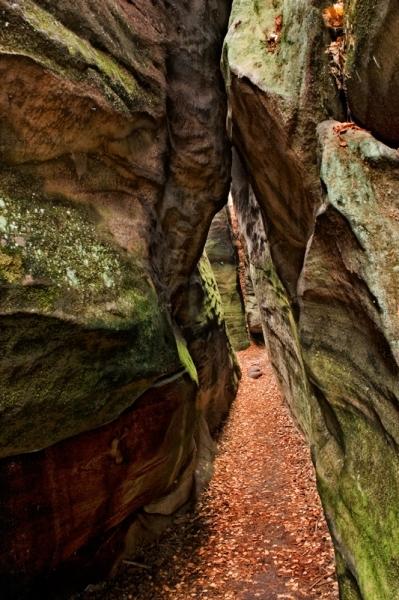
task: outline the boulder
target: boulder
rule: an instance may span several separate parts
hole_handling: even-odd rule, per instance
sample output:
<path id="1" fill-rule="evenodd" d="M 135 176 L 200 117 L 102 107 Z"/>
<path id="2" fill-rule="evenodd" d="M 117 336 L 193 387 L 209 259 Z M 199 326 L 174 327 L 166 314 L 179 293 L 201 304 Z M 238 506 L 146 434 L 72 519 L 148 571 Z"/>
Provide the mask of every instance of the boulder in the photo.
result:
<path id="1" fill-rule="evenodd" d="M 397 551 L 399 540 L 398 504 L 399 478 L 399 456 L 397 450 L 399 435 L 398 403 L 399 395 L 399 332 L 398 309 L 399 271 L 399 214 L 397 202 L 397 184 L 399 172 L 399 158 L 396 152 L 375 139 L 366 131 L 354 128 L 337 135 L 335 122 L 328 121 L 319 126 L 321 175 L 326 191 L 325 202 L 317 217 L 314 234 L 309 245 L 300 285 L 300 339 L 306 370 L 328 432 L 321 433 L 318 427 L 314 427 L 315 456 L 318 484 L 339 557 L 338 572 L 343 588 L 352 580 L 360 598 L 395 598 L 398 578 Z"/>
<path id="2" fill-rule="evenodd" d="M 250 3 L 244 0 L 234 1 L 222 62 L 229 100 L 230 133 L 239 159 L 233 165 L 233 195 L 241 229 L 248 245 L 252 275 L 270 356 L 289 407 L 311 446 L 319 490 L 336 551 L 340 596 L 343 600 L 397 598 L 398 565 L 398 450 L 398 268 L 398 157 L 395 151 L 355 124 L 347 123 L 345 99 L 331 74 L 327 56 L 332 33 L 323 24 L 323 5 L 299 1 Z M 387 84 L 397 56 L 393 50 L 397 37 L 379 42 L 384 22 L 388 31 L 395 27 L 393 2 L 346 2 L 345 35 L 353 34 L 353 46 L 348 46 L 346 69 L 363 65 L 362 86 L 352 76 L 346 83 L 351 112 L 379 138 L 392 142 L 383 132 L 381 124 L 390 120 L 395 133 L 396 104 L 394 98 L 395 77 Z M 369 73 L 374 73 L 373 48 L 390 55 L 385 67 L 378 59 L 380 84 Z M 371 19 L 366 27 L 361 28 L 361 14 Z M 382 108 L 378 119 L 374 112 Z"/>
<path id="3" fill-rule="evenodd" d="M 54 578 L 54 570 L 63 581 L 71 578 L 77 583 L 95 577 L 104 576 L 122 548 L 126 527 L 139 509 L 171 488 L 193 451 L 193 438 L 195 431 L 195 385 L 187 375 L 181 375 L 177 379 L 148 391 L 132 407 L 110 424 L 65 440 L 40 451 L 3 459 L 0 463 L 1 495 L 1 529 L 0 556 L 2 588 L 6 598 L 20 595 L 42 585 L 45 580 Z"/>
<path id="4" fill-rule="evenodd" d="M 261 377 L 263 373 L 261 369 L 259 367 L 255 366 L 251 366 L 248 370 L 247 374 L 248 374 L 249 377 L 253 379 L 257 379 Z"/>
<path id="5" fill-rule="evenodd" d="M 344 114 L 329 70 L 328 59 L 325 52 L 330 36 L 323 23 L 321 11 L 317 6 L 304 0 L 266 0 L 260 3 L 249 0 L 234 0 L 225 43 L 222 62 L 229 102 L 229 114 L 231 138 L 249 175 L 251 184 L 266 220 L 272 256 L 279 276 L 284 279 L 289 293 L 295 297 L 296 284 L 302 265 L 307 242 L 313 227 L 314 213 L 320 202 L 320 185 L 317 161 L 316 127 L 318 123 L 332 114 L 338 119 Z M 271 35 L 276 35 L 276 42 L 271 47 L 268 41 Z"/>

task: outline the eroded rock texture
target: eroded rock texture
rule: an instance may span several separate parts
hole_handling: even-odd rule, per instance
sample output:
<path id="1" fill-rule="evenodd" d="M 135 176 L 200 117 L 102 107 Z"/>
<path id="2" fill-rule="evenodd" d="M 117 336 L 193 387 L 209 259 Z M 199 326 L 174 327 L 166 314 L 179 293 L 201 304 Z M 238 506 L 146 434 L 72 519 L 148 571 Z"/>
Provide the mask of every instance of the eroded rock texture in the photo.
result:
<path id="1" fill-rule="evenodd" d="M 240 285 L 243 297 L 246 322 L 248 331 L 251 338 L 259 342 L 263 342 L 263 329 L 261 316 L 255 289 L 252 279 L 251 272 L 251 265 L 247 238 L 244 233 L 245 228 L 245 224 L 242 219 L 242 214 L 235 209 L 234 201 L 240 205 L 240 199 L 243 191 L 243 197 L 247 199 L 250 188 L 245 173 L 241 174 L 237 169 L 242 169 L 241 163 L 233 148 L 232 153 L 232 183 L 228 205 L 228 209 L 230 216 L 231 227 L 235 240 L 239 258 L 239 269 Z M 248 235 L 249 242 L 253 239 Z"/>
<path id="2" fill-rule="evenodd" d="M 392 34 L 396 26 L 396 2 L 348 2 L 345 20 L 346 55 L 346 90 L 338 90 L 329 71 L 327 48 L 335 36 L 323 24 L 322 11 L 326 3 L 287 0 L 258 2 L 235 0 L 224 52 L 223 62 L 230 107 L 230 132 L 242 164 L 232 172 L 235 203 L 250 252 L 251 269 L 273 363 L 291 410 L 308 438 L 315 462 L 319 489 L 335 546 L 342 599 L 397 599 L 399 575 L 398 438 L 399 417 L 398 342 L 399 239 L 398 202 L 398 154 L 363 129 L 341 124 L 350 112 L 382 140 L 396 140 L 396 75 L 391 76 L 398 53 L 398 37 Z M 357 68 L 361 82 L 355 81 Z"/>
<path id="3" fill-rule="evenodd" d="M 109 569 L 138 510 L 150 504 L 149 514 L 157 511 L 155 500 L 171 493 L 170 512 L 186 502 L 197 480 L 207 477 L 211 447 L 208 430 L 217 426 L 235 393 L 238 371 L 226 332 L 213 276 L 204 258 L 197 267 L 213 215 L 225 203 L 229 182 L 229 154 L 225 133 L 225 101 L 219 66 L 221 46 L 228 15 L 228 2 L 163 2 L 92 1 L 0 0 L 0 259 L 1 381 L 0 412 L 1 541 L 0 572 L 10 591 L 36 577 L 102 563 Z M 176 493 L 181 479 L 184 493 Z"/>
<path id="4" fill-rule="evenodd" d="M 249 346 L 249 340 L 246 325 L 244 302 L 239 277 L 239 261 L 238 252 L 234 242 L 232 230 L 229 221 L 228 210 L 226 206 L 213 219 L 209 232 L 206 245 L 206 251 L 213 270 L 222 301 L 224 314 L 230 338 L 235 349 L 241 350 Z"/>

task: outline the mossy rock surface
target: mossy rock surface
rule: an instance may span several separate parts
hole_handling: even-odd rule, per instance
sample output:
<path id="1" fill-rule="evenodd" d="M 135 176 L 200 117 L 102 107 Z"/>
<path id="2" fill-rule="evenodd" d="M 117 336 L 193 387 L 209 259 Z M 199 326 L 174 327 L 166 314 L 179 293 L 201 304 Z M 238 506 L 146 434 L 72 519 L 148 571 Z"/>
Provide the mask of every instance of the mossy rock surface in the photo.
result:
<path id="1" fill-rule="evenodd" d="M 147 110 L 155 106 L 161 93 L 160 89 L 144 89 L 131 71 L 123 63 L 94 45 L 65 25 L 50 12 L 31 0 L 24 0 L 19 3 L 5 3 L 5 8 L 2 12 L 2 25 L 0 35 L 0 53 L 26 58 L 66 79 L 88 83 L 100 88 L 102 92 L 112 102 L 114 110 L 126 112 L 130 109 L 139 110 Z M 137 50 L 142 62 L 149 61 L 149 56 Z M 88 11 L 82 7 L 82 19 L 84 23 Z"/>
<path id="2" fill-rule="evenodd" d="M 350 110 L 355 120 L 368 129 L 377 137 L 396 147 L 399 142 L 399 79 L 398 75 L 399 63 L 399 6 L 396 0 L 349 0 L 345 3 L 346 57 L 346 82 Z"/>
<path id="3" fill-rule="evenodd" d="M 0 571 L 30 589 L 34 579 L 62 569 L 80 577 L 92 557 L 91 573 L 100 576 L 101 565 L 110 568 L 136 510 L 171 492 L 188 463 L 204 458 L 208 476 L 211 445 L 204 415 L 212 414 L 212 427 L 218 427 L 237 390 L 238 369 L 226 331 L 217 288 L 208 264 L 197 265 L 212 217 L 226 199 L 231 167 L 225 130 L 226 107 L 219 64 L 223 33 L 227 26 L 228 3 L 210 0 L 205 11 L 201 2 L 116 2 L 112 0 L 36 0 L 3 0 L 0 13 L 0 225 L 0 420 L 0 463 L 9 496 L 3 495 L 5 527 L 0 552 Z M 185 320 L 179 315 L 186 291 L 195 288 Z M 44 545 L 38 530 L 49 538 Z"/>
<path id="4" fill-rule="evenodd" d="M 322 7 L 304 0 L 268 0 L 256 2 L 248 0 L 234 0 L 228 31 L 225 41 L 222 65 L 229 99 L 229 120 L 231 136 L 251 180 L 267 228 L 272 258 L 278 274 L 292 297 L 296 295 L 296 288 L 308 240 L 312 233 L 315 211 L 321 200 L 319 175 L 317 161 L 317 124 L 332 114 L 339 119 L 343 113 L 329 69 L 326 51 L 329 43 L 329 34 L 322 20 Z"/>
<path id="5" fill-rule="evenodd" d="M 189 285 L 183 297 L 183 301 L 179 314 L 179 324 L 186 340 L 188 349 L 196 367 L 199 384 L 197 399 L 197 409 L 202 413 L 211 432 L 218 429 L 223 418 L 227 416 L 231 404 L 237 392 L 240 371 L 224 316 L 224 309 L 221 297 L 211 265 L 205 252 L 201 258 L 195 271 L 190 279 Z"/>
<path id="6" fill-rule="evenodd" d="M 215 205 L 220 205 L 228 177 L 228 159 L 219 158 L 225 155 L 224 120 L 220 86 L 211 91 L 213 108 L 217 107 L 215 120 L 198 118 L 198 109 L 169 116 L 166 128 L 166 97 L 178 84 L 182 50 L 175 43 L 177 30 L 160 6 L 149 5 L 144 22 L 140 8 L 90 0 L 73 3 L 24 0 L 17 2 L 4 1 L 0 18 L 0 75 L 4 86 L 0 102 L 5 117 L 0 126 L 0 298 L 3 344 L 6 350 L 0 364 L 2 374 L 0 456 L 31 452 L 114 420 L 150 387 L 187 371 L 194 382 L 199 378 L 186 342 L 172 318 L 172 279 L 185 286 L 200 252 L 200 245 Z M 216 48 L 221 46 L 220 30 L 227 15 L 223 11 L 215 28 L 189 49 L 189 56 L 207 53 L 206 67 L 211 78 L 220 77 Z M 180 133 L 189 113 L 192 124 L 184 129 L 184 135 L 196 140 L 171 157 L 167 138 L 175 126 Z M 179 16 L 195 30 L 202 31 L 202 16 L 185 7 L 178 7 Z M 203 160 L 197 152 L 195 144 L 216 150 L 203 175 Z M 191 201 L 201 201 L 207 216 L 202 224 L 194 220 Z M 192 166 L 179 181 L 165 181 L 182 168 L 170 165 L 181 160 Z M 175 253 L 171 272 L 163 261 Z M 178 212 L 178 219 L 170 222 L 169 215 Z M 190 91 L 186 106 L 193 104 Z M 180 246 L 182 238 L 190 253 Z M 202 73 L 197 86 L 203 87 Z M 183 214 L 175 210 L 185 205 Z M 160 220 L 153 221 L 157 209 Z"/>
<path id="7" fill-rule="evenodd" d="M 161 306 L 144 259 L 127 254 L 113 245 L 110 240 L 98 234 L 93 217 L 88 209 L 55 199 L 51 202 L 34 194 L 11 198 L 3 193 L 0 197 L 0 287 L 1 331 L 3 354 L 1 363 L 2 383 L 0 409 L 2 422 L 1 455 L 37 450 L 70 436 L 113 420 L 158 379 L 181 370 L 188 360 L 181 361 L 173 331 L 165 311 Z"/>
<path id="8" fill-rule="evenodd" d="M 353 128 L 339 136 L 334 122 L 324 122 L 319 128 L 321 151 L 321 175 L 326 188 L 326 203 L 317 216 L 315 231 L 306 258 L 301 283 L 299 334 L 306 372 L 311 382 L 325 430 L 313 404 L 312 440 L 320 493 L 340 560 L 338 572 L 342 598 L 383 599 L 396 600 L 399 596 L 397 585 L 399 574 L 399 538 L 398 515 L 399 460 L 398 456 L 399 428 L 398 414 L 399 386 L 398 320 L 399 258 L 397 247 L 399 232 L 398 208 L 394 191 L 399 171 L 399 161 L 396 152 L 374 139 L 368 132 Z"/>

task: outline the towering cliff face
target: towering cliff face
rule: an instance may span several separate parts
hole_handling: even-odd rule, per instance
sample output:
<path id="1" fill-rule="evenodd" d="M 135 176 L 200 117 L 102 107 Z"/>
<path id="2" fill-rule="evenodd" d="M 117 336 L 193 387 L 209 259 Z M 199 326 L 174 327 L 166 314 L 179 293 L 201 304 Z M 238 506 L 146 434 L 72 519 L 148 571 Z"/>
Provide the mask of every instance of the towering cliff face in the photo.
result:
<path id="1" fill-rule="evenodd" d="M 149 512 L 165 511 L 153 501 L 171 493 L 170 511 L 179 507 L 191 494 L 195 472 L 200 480 L 209 466 L 198 462 L 203 441 L 209 447 L 207 425 L 215 428 L 235 394 L 238 371 L 227 337 L 213 277 L 205 258 L 199 262 L 211 219 L 227 198 L 230 164 L 225 132 L 225 100 L 219 67 L 221 46 L 228 16 L 228 2 L 163 2 L 94 1 L 0 0 L 0 290 L 1 351 L 0 444 L 1 511 L 0 576 L 10 589 L 57 571 L 111 563 L 110 556 L 117 556 L 137 512 L 150 503 Z M 177 493 L 181 479 L 185 493 Z"/>
<path id="2" fill-rule="evenodd" d="M 252 272 L 272 359 L 291 410 L 311 443 L 319 489 L 335 545 L 342 599 L 398 599 L 399 562 L 398 453 L 399 416 L 398 351 L 398 270 L 398 153 L 381 142 L 397 141 L 397 76 L 392 76 L 398 52 L 397 20 L 399 16 L 397 2 L 347 1 L 343 31 L 328 30 L 321 14 L 327 3 L 290 0 L 255 2 L 234 0 L 223 60 L 230 107 L 230 132 L 242 163 L 233 172 L 234 198 L 249 245 Z M 343 123 L 349 113 L 381 140 L 359 127 Z M 251 197 L 248 180 L 256 195 Z"/>

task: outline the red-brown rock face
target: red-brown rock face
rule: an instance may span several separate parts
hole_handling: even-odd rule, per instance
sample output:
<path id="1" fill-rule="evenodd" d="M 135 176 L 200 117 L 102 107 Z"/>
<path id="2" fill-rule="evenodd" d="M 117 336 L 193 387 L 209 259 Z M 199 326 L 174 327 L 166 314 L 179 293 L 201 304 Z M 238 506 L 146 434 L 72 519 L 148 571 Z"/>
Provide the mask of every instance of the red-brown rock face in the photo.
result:
<path id="1" fill-rule="evenodd" d="M 2 535 L 0 549 L 4 574 L 12 581 L 14 575 L 21 579 L 25 574 L 28 583 L 31 575 L 48 575 L 61 564 L 66 568 L 83 561 L 89 563 L 95 558 L 82 554 L 82 549 L 97 536 L 99 548 L 92 548 L 96 553 L 109 543 L 114 554 L 121 550 L 124 535 L 118 534 L 117 527 L 141 507 L 170 489 L 194 451 L 193 436 L 195 432 L 195 420 L 194 385 L 186 375 L 175 381 L 149 390 L 129 409 L 113 422 L 98 429 L 76 436 L 36 453 L 3 459 L 0 464 L 2 497 L 1 529 Z"/>

